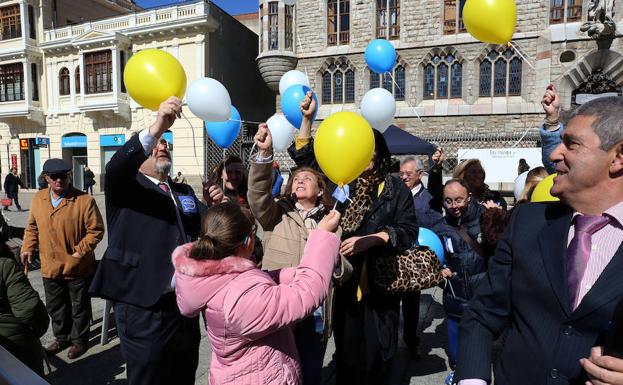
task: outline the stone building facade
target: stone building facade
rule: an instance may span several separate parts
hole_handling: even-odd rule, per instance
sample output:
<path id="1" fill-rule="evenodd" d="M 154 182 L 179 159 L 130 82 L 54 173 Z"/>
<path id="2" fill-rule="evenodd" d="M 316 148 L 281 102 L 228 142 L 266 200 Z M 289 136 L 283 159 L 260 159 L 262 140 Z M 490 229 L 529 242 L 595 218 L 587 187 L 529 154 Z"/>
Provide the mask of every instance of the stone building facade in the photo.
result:
<path id="1" fill-rule="evenodd" d="M 610 91 L 619 94 L 623 80 L 622 43 L 616 37 L 609 47 L 599 48 L 597 42 L 579 30 L 588 17 L 589 0 L 529 0 L 516 2 L 518 17 L 512 47 L 481 43 L 465 32 L 461 17 L 464 0 L 298 0 L 292 8 L 279 1 L 260 0 L 260 53 L 258 65 L 268 84 L 274 88 L 280 73 L 295 68 L 307 73 L 312 87 L 322 101 L 316 124 L 336 111 L 357 111 L 361 99 L 369 89 L 381 86 L 394 93 L 397 102 L 396 125 L 414 134 L 447 148 L 451 168 L 458 148 L 519 147 L 538 147 L 538 128 L 544 118 L 540 101 L 547 84 L 554 83 L 561 94 L 564 109 L 571 109 L 587 97 L 576 98 L 596 74 L 609 81 Z M 397 50 L 398 60 L 392 76 L 372 74 L 367 67 L 364 58 L 365 49 L 371 39 L 388 38 Z M 615 1 L 613 13 L 619 31 L 623 31 L 623 2 Z M 286 21 L 293 14 L 291 24 Z"/>

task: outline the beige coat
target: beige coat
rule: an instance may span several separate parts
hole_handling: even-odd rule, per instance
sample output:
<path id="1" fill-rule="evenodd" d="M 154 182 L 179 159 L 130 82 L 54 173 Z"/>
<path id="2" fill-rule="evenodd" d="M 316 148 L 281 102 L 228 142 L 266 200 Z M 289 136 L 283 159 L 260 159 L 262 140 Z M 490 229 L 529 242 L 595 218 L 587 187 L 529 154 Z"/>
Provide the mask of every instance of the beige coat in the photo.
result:
<path id="1" fill-rule="evenodd" d="M 95 258 L 94 251 L 96 246 L 102 239 L 104 235 L 104 224 L 99 210 L 93 197 L 70 186 L 67 194 L 56 209 L 52 206 L 49 188 L 38 191 L 33 198 L 27 225 L 26 225 L 21 252 L 39 250 L 41 262 L 41 270 L 43 278 L 62 279 L 87 278 L 95 272 Z M 80 259 L 72 256 L 76 252 L 80 254 Z"/>
<path id="2" fill-rule="evenodd" d="M 272 163 L 259 163 L 251 162 L 248 183 L 248 192 L 247 197 L 250 208 L 256 219 L 262 227 L 264 232 L 263 244 L 264 254 L 262 262 L 262 270 L 275 270 L 287 267 L 295 267 L 300 263 L 309 234 L 303 219 L 291 202 L 284 198 L 276 202 L 272 196 Z M 324 329 L 323 338 L 328 339 L 331 334 L 331 328 L 333 308 L 333 289 L 332 284 L 324 306 Z M 339 284 L 347 280 L 352 272 L 352 266 L 345 258 L 340 255 L 339 261 L 333 275 L 333 282 Z M 339 237 L 342 230 L 338 230 Z"/>

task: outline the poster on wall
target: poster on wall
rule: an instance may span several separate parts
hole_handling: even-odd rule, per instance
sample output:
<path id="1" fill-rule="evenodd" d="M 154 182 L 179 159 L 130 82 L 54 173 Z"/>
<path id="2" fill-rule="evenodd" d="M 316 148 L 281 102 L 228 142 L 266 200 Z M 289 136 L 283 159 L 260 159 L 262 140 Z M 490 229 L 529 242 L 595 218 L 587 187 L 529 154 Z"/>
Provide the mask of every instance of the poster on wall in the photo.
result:
<path id="1" fill-rule="evenodd" d="M 17 162 L 17 154 L 11 154 L 11 168 L 17 168 L 18 163 Z"/>

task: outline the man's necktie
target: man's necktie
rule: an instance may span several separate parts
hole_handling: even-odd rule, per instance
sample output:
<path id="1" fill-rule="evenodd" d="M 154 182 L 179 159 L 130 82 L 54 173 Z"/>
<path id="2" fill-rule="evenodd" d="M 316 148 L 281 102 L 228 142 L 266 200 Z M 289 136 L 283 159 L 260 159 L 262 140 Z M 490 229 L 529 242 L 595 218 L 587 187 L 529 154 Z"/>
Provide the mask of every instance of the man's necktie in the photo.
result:
<path id="1" fill-rule="evenodd" d="M 175 211 L 177 223 L 181 238 L 180 243 L 181 244 L 188 242 L 181 217 L 177 208 L 178 207 L 175 207 Z M 168 184 L 162 182 L 158 184 L 159 188 L 170 196 Z"/>
<path id="2" fill-rule="evenodd" d="M 580 285 L 589 261 L 592 244 L 592 235 L 607 225 L 610 220 L 608 216 L 584 215 L 579 215 L 575 217 L 574 230 L 575 234 L 568 247 L 567 252 L 567 275 L 571 309 L 575 310 L 580 289 Z"/>

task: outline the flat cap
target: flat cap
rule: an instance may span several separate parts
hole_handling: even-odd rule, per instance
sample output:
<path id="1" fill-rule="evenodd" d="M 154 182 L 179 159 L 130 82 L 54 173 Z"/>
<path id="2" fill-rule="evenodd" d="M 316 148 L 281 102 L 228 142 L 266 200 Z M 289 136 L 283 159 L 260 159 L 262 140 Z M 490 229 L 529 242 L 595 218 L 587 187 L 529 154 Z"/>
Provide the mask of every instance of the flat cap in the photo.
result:
<path id="1" fill-rule="evenodd" d="M 66 173 L 71 171 L 71 166 L 67 163 L 61 159 L 53 158 L 46 161 L 43 166 L 43 173 L 47 174 Z"/>

